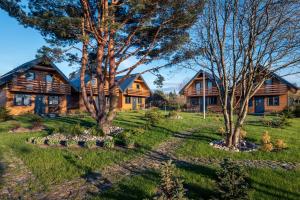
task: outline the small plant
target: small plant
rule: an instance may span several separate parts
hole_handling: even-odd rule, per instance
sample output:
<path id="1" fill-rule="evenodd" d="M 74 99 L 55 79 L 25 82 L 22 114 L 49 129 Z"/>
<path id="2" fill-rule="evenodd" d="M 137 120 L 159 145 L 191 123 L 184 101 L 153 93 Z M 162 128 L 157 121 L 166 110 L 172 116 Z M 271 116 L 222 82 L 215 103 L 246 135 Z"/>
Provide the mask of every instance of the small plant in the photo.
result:
<path id="1" fill-rule="evenodd" d="M 145 129 L 141 128 L 134 128 L 136 129 L 132 129 L 131 132 L 136 135 L 141 135 L 145 133 Z"/>
<path id="2" fill-rule="evenodd" d="M 55 138 L 50 138 L 47 142 L 47 144 L 51 146 L 52 145 L 60 145 L 60 143 L 61 141 Z"/>
<path id="3" fill-rule="evenodd" d="M 248 180 L 248 175 L 244 169 L 244 168 L 228 159 L 224 159 L 224 160 L 221 164 L 221 168 L 217 173 L 217 187 L 219 192 L 220 198 L 220 199 L 229 200 L 244 200 L 248 199 L 248 191 L 249 187 Z"/>
<path id="4" fill-rule="evenodd" d="M 44 145 L 45 143 L 45 138 L 41 137 L 37 137 L 39 138 L 35 138 L 34 143 L 35 144 L 40 145 Z"/>
<path id="5" fill-rule="evenodd" d="M 32 124 L 32 128 L 36 128 L 42 126 L 43 122 L 43 118 L 38 115 L 34 114 L 27 114 L 26 116 L 28 121 Z"/>
<path id="6" fill-rule="evenodd" d="M 65 145 L 69 147 L 73 147 L 78 146 L 78 142 L 74 140 L 67 140 L 65 144 Z"/>
<path id="7" fill-rule="evenodd" d="M 177 111 L 173 110 L 174 111 L 170 111 L 168 115 L 169 118 L 174 119 L 178 117 L 179 115 L 179 113 Z"/>
<path id="8" fill-rule="evenodd" d="M 226 134 L 226 131 L 224 127 L 219 127 L 218 131 L 217 129 L 217 133 L 218 133 L 223 136 Z"/>
<path id="9" fill-rule="evenodd" d="M 104 136 L 103 130 L 98 126 L 93 126 L 93 127 L 89 129 L 91 135 L 96 136 Z"/>
<path id="10" fill-rule="evenodd" d="M 266 144 L 271 143 L 271 136 L 270 136 L 268 131 L 265 131 L 262 136 L 261 141 L 262 144 Z"/>
<path id="11" fill-rule="evenodd" d="M 273 144 L 271 143 L 265 143 L 267 144 L 263 144 L 261 147 L 261 150 L 267 152 L 271 152 L 273 149 Z"/>
<path id="12" fill-rule="evenodd" d="M 10 112 L 6 107 L 0 107 L 0 121 L 2 122 L 7 121 L 11 119 L 12 119 L 12 115 L 11 117 Z"/>
<path id="13" fill-rule="evenodd" d="M 283 141 L 285 140 L 279 139 L 277 139 L 275 143 L 275 148 L 279 150 L 281 150 L 287 148 L 287 144 Z"/>
<path id="14" fill-rule="evenodd" d="M 148 121 L 150 126 L 155 126 L 159 124 L 163 117 L 163 116 L 159 110 L 160 109 L 154 108 L 152 109 L 151 109 L 147 111 L 146 111 L 145 115 L 146 121 Z"/>
<path id="15" fill-rule="evenodd" d="M 262 151 L 269 152 L 273 150 L 273 146 L 271 142 L 271 137 L 268 132 L 269 131 L 265 131 L 263 135 L 262 134 L 261 143 L 262 144 L 261 149 Z"/>
<path id="16" fill-rule="evenodd" d="M 114 141 L 112 137 L 107 137 L 104 139 L 103 146 L 105 148 L 110 148 L 108 149 L 113 148 L 114 148 Z"/>
<path id="17" fill-rule="evenodd" d="M 240 132 L 240 137 L 241 139 L 245 139 L 247 135 L 247 132 L 243 129 L 241 129 Z"/>
<path id="18" fill-rule="evenodd" d="M 96 142 L 94 141 L 85 141 L 84 146 L 88 148 L 92 148 L 96 146 Z"/>
<path id="19" fill-rule="evenodd" d="M 163 165 L 161 169 L 161 180 L 157 197 L 154 199 L 163 200 L 185 200 L 185 192 L 183 187 L 183 183 L 179 178 L 175 176 L 175 167 L 171 160 L 170 161 L 163 163 Z"/>
<path id="20" fill-rule="evenodd" d="M 131 131 L 126 131 L 118 135 L 116 142 L 121 145 L 125 146 L 129 148 L 133 148 L 135 144 L 134 139 L 133 141 Z"/>

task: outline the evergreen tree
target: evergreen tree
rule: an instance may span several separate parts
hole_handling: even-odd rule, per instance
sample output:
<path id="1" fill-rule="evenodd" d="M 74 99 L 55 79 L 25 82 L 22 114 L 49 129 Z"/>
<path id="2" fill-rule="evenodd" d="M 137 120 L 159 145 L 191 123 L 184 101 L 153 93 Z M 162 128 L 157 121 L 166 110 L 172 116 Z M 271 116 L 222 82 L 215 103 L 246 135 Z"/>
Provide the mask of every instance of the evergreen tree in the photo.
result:
<path id="1" fill-rule="evenodd" d="M 69 62 L 80 62 L 81 91 L 84 103 L 87 109 L 105 133 L 115 116 L 118 99 L 117 94 L 118 86 L 134 71 L 146 64 L 150 67 L 140 73 L 151 71 L 157 73 L 161 68 L 171 66 L 170 59 L 176 50 L 189 40 L 188 30 L 194 24 L 202 10 L 204 0 L 168 0 L 164 1 L 158 0 L 82 0 L 78 1 L 68 0 L 33 0 L 24 2 L 19 0 L 0 0 L 0 7 L 25 26 L 34 28 L 40 31 L 52 48 L 43 48 L 41 52 L 59 57 L 64 56 Z M 97 95 L 86 91 L 85 77 L 87 73 L 97 79 L 96 87 Z M 128 66 L 121 65 L 130 58 L 134 58 L 137 62 Z M 108 88 L 109 107 L 107 112 L 105 93 L 105 88 Z M 153 61 L 164 60 L 163 64 L 158 66 L 150 65 Z M 116 75 L 124 74 L 123 79 L 116 79 Z M 69 49 L 76 49 L 79 53 L 70 53 Z M 51 52 L 51 49 L 55 49 L 55 54 Z M 92 97 L 96 95 L 97 101 Z"/>

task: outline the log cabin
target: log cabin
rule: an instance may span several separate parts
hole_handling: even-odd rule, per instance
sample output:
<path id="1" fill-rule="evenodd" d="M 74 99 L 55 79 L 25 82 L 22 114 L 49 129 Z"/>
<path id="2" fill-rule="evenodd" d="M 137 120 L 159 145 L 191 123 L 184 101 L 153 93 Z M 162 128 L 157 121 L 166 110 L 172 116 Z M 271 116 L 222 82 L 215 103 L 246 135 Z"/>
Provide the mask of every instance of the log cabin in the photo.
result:
<path id="1" fill-rule="evenodd" d="M 65 114 L 67 111 L 67 100 L 71 92 L 72 88 L 67 77 L 60 71 L 58 67 L 51 62 L 47 57 L 42 57 L 25 63 L 3 75 L 0 78 L 0 106 L 5 107 L 9 110 L 12 115 L 18 115 L 26 113 L 33 113 L 41 115 L 54 114 L 56 115 L 61 114 Z"/>
<path id="2" fill-rule="evenodd" d="M 265 81 L 264 85 L 260 87 L 260 88 L 250 100 L 248 107 L 248 113 L 255 114 L 263 114 L 268 113 L 281 112 L 289 108 L 294 104 L 293 100 L 300 96 L 299 88 L 278 75 L 274 73 L 271 73 L 270 78 Z M 218 90 L 214 82 L 213 76 L 210 74 L 201 70 L 181 89 L 180 93 L 184 95 L 186 98 L 187 109 L 191 111 L 198 111 L 203 112 L 203 83 L 205 84 L 205 93 L 206 99 L 205 109 L 209 111 L 216 112 L 221 111 L 221 108 Z M 203 77 L 205 78 L 205 81 L 203 82 Z"/>
<path id="3" fill-rule="evenodd" d="M 208 73 L 202 70 L 201 70 L 181 89 L 180 93 L 186 97 L 186 103 L 188 111 L 203 112 L 205 106 L 206 111 L 219 112 L 221 111 L 219 95 L 217 87 L 211 74 Z M 204 103 L 204 91 L 205 93 L 205 105 Z M 204 88 L 205 86 L 205 91 L 203 90 Z"/>
<path id="4" fill-rule="evenodd" d="M 118 97 L 119 97 L 118 102 L 118 110 L 136 110 L 145 109 L 146 98 L 150 97 L 151 91 L 149 87 L 146 82 L 140 74 L 132 74 L 121 83 L 117 91 Z M 70 81 L 72 85 L 76 88 L 77 92 L 72 94 L 73 98 L 78 97 L 79 102 L 78 109 L 82 111 L 86 111 L 86 109 L 83 101 L 81 92 L 80 75 L 78 72 Z M 96 89 L 97 81 L 95 77 L 91 79 L 89 75 L 86 75 L 85 79 L 87 94 L 88 92 L 88 96 L 92 90 L 95 101 L 97 101 L 97 87 Z M 108 80 L 106 80 L 106 84 L 105 91 L 106 95 L 108 95 Z M 119 80 L 123 78 L 123 76 L 117 76 L 115 80 Z M 107 104 L 109 103 L 107 99 Z"/>

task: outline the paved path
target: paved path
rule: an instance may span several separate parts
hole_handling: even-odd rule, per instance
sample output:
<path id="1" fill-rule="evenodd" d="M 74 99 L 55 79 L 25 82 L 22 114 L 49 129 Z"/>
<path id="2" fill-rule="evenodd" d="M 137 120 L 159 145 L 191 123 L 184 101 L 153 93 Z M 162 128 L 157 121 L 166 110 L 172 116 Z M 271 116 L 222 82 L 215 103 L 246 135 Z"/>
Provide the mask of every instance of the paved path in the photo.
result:
<path id="1" fill-rule="evenodd" d="M 13 153 L 11 149 L 4 154 L 2 160 L 0 164 L 1 170 L 2 172 L 0 178 L 1 185 L 0 190 L 0 199 L 31 199 L 31 195 L 33 190 L 38 190 L 41 188 L 33 188 L 33 185 L 37 185 L 38 184 L 33 184 L 36 180 L 32 173 L 31 172 L 26 166 L 21 159 L 17 158 Z"/>

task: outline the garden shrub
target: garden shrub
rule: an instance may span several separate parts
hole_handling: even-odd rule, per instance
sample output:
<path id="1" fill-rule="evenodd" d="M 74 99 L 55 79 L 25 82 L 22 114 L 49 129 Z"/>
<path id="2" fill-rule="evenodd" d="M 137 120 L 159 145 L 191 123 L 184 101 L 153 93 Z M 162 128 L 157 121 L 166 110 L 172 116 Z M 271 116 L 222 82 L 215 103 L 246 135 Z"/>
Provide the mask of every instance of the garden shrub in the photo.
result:
<path id="1" fill-rule="evenodd" d="M 175 110 L 173 110 L 169 112 L 168 117 L 168 118 L 175 119 L 179 117 L 179 112 Z"/>
<path id="2" fill-rule="evenodd" d="M 283 141 L 285 140 L 279 139 L 277 139 L 275 143 L 275 148 L 279 150 L 281 150 L 287 148 L 287 144 Z"/>
<path id="3" fill-rule="evenodd" d="M 132 129 L 131 132 L 136 135 L 141 135 L 145 133 L 145 129 L 141 128 L 134 128 L 136 129 Z"/>
<path id="4" fill-rule="evenodd" d="M 93 127 L 89 129 L 90 134 L 94 136 L 104 136 L 103 130 L 98 126 L 93 126 Z"/>
<path id="5" fill-rule="evenodd" d="M 268 131 L 265 131 L 262 136 L 261 141 L 262 144 L 266 144 L 271 142 L 271 136 L 270 136 Z"/>
<path id="6" fill-rule="evenodd" d="M 96 146 L 96 141 L 85 141 L 84 146 L 88 148 L 92 148 Z"/>
<path id="7" fill-rule="evenodd" d="M 12 119 L 12 115 L 11 117 L 10 112 L 6 107 L 0 107 L 0 122 L 8 121 L 8 120 Z"/>
<path id="8" fill-rule="evenodd" d="M 228 159 L 224 159 L 224 160 L 221 164 L 221 168 L 217 173 L 217 186 L 220 197 L 220 199 L 225 200 L 243 200 L 248 199 L 248 192 L 249 188 L 248 179 L 249 181 L 248 175 L 243 167 L 235 163 Z"/>
<path id="9" fill-rule="evenodd" d="M 282 128 L 286 126 L 289 126 L 290 124 L 286 115 L 279 115 L 281 116 L 271 119 L 269 119 L 263 118 L 261 121 L 264 126 L 275 128 Z"/>
<path id="10" fill-rule="evenodd" d="M 219 127 L 218 131 L 217 129 L 217 133 L 218 133 L 223 136 L 226 134 L 226 131 L 224 127 Z"/>
<path id="11" fill-rule="evenodd" d="M 117 138 L 116 143 L 120 145 L 122 145 L 129 148 L 133 148 L 135 144 L 134 140 L 132 139 L 132 135 L 130 131 L 124 131 L 124 132 L 118 135 Z"/>
<path id="12" fill-rule="evenodd" d="M 66 146 L 71 147 L 78 146 L 78 142 L 74 140 L 67 140 L 65 144 Z"/>
<path id="13" fill-rule="evenodd" d="M 45 138 L 41 137 L 38 137 L 34 139 L 34 144 L 40 145 L 44 145 L 45 143 Z"/>
<path id="14" fill-rule="evenodd" d="M 51 138 L 47 140 L 47 144 L 50 145 L 60 145 L 61 143 L 61 141 L 55 138 Z"/>
<path id="15" fill-rule="evenodd" d="M 240 132 L 240 137 L 241 139 L 245 139 L 247 135 L 247 132 L 243 129 L 241 129 Z"/>
<path id="16" fill-rule="evenodd" d="M 163 116 L 159 110 L 160 109 L 155 108 L 148 110 L 147 110 L 145 114 L 146 121 L 150 123 L 147 125 L 154 126 L 158 125 L 161 120 L 162 120 Z"/>
<path id="17" fill-rule="evenodd" d="M 269 152 L 273 150 L 273 146 L 271 142 L 271 137 L 268 132 L 269 131 L 265 131 L 262 136 L 261 141 L 261 150 L 264 151 Z"/>
<path id="18" fill-rule="evenodd" d="M 266 144 L 262 144 L 261 149 L 263 151 L 267 152 L 271 152 L 273 149 L 273 144 L 271 143 L 264 143 Z"/>
<path id="19" fill-rule="evenodd" d="M 114 148 L 114 139 L 111 137 L 106 137 L 103 142 L 103 147 L 108 148 Z"/>
<path id="20" fill-rule="evenodd" d="M 183 200 L 187 199 L 185 196 L 185 192 L 183 186 L 183 182 L 179 178 L 175 176 L 175 166 L 172 162 L 171 159 L 170 161 L 163 163 L 163 165 L 161 169 L 161 180 L 158 193 L 156 198 L 154 199 L 161 200 Z"/>
<path id="21" fill-rule="evenodd" d="M 27 114 L 26 117 L 28 121 L 32 124 L 32 128 L 36 128 L 42 126 L 43 122 L 43 118 L 41 116 L 34 114 Z"/>

